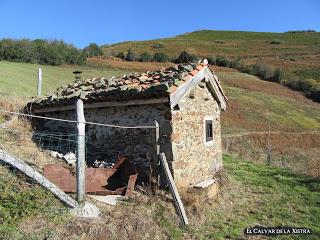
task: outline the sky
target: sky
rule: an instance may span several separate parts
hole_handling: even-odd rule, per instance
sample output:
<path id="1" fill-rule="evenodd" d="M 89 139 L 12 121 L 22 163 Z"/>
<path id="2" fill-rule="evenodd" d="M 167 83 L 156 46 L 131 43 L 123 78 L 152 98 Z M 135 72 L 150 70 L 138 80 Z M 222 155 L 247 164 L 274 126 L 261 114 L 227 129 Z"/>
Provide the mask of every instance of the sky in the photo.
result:
<path id="1" fill-rule="evenodd" d="M 267 32 L 284 32 L 290 30 L 312 29 L 320 32 L 320 0 L 267 0 L 263 1 L 253 0 L 243 0 L 239 1 L 233 0 L 206 1 L 196 0 L 192 1 L 186 0 L 159 0 L 155 1 L 149 0 L 92 0 L 88 1 L 80 0 L 0 0 L 0 38 L 25 38 L 34 39 L 38 38 L 51 39 L 61 39 L 78 47 L 82 48 L 92 42 L 100 45 L 132 40 L 147 40 L 173 36 L 202 29 L 217 30 L 233 30 Z"/>

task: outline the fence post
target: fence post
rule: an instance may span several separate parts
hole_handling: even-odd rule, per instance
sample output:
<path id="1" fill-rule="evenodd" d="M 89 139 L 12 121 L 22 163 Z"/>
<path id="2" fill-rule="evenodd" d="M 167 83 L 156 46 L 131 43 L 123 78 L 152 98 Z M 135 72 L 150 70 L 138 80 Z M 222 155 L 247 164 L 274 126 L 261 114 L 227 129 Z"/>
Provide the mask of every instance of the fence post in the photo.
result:
<path id="1" fill-rule="evenodd" d="M 77 200 L 79 204 L 83 203 L 85 199 L 85 169 L 86 165 L 85 158 L 85 121 L 83 103 L 81 99 L 78 99 L 76 103 L 77 126 L 77 162 L 76 166 L 77 188 Z"/>
<path id="2" fill-rule="evenodd" d="M 269 123 L 268 135 L 268 139 L 267 154 L 267 165 L 269 165 L 269 167 L 272 163 L 272 146 L 270 137 L 272 136 L 270 136 L 271 132 L 270 125 Z"/>
<path id="3" fill-rule="evenodd" d="M 160 162 L 159 159 L 160 150 L 159 139 L 160 133 L 159 124 L 155 119 L 155 144 L 156 152 L 155 161 L 153 165 L 153 168 L 155 172 L 157 178 L 157 182 L 158 186 L 161 185 L 161 179 L 159 171 Z"/>
<path id="4" fill-rule="evenodd" d="M 41 96 L 42 92 L 41 94 L 42 90 L 42 70 L 39 66 L 38 71 L 38 80 L 37 91 L 37 95 L 38 97 Z"/>

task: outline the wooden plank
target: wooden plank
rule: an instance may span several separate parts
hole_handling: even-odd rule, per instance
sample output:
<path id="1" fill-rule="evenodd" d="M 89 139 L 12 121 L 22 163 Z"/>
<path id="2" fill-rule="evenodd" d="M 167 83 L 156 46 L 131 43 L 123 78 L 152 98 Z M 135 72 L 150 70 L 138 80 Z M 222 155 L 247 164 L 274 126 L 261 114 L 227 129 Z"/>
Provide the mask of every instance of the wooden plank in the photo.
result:
<path id="1" fill-rule="evenodd" d="M 205 78 L 205 69 L 207 69 L 207 67 L 202 68 L 197 74 L 183 84 L 179 86 L 177 90 L 170 96 L 170 104 L 171 108 L 174 108 L 183 97 L 187 95 L 189 91 L 193 89 L 197 84 Z"/>
<path id="2" fill-rule="evenodd" d="M 86 165 L 85 158 L 85 121 L 83 103 L 81 99 L 78 99 L 76 103 L 76 107 L 77 127 L 78 132 L 77 139 L 77 160 L 76 164 L 77 184 L 77 199 L 78 203 L 84 203 L 85 197 L 85 169 Z"/>
<path id="3" fill-rule="evenodd" d="M 77 202 L 72 198 L 55 185 L 46 178 L 41 174 L 27 164 L 22 160 L 9 154 L 4 151 L 0 149 L 0 159 L 6 163 L 12 166 L 22 172 L 29 177 L 34 180 L 47 189 L 52 193 L 59 199 L 69 207 L 74 208 L 77 206 Z"/>
<path id="4" fill-rule="evenodd" d="M 160 158 L 161 164 L 164 170 L 165 174 L 167 178 L 168 183 L 174 202 L 175 207 L 177 212 L 180 217 L 181 223 L 184 225 L 188 225 L 188 221 L 184 207 L 182 202 L 175 184 L 171 173 L 169 167 L 164 153 L 160 153 Z"/>
<path id="5" fill-rule="evenodd" d="M 100 102 L 88 104 L 84 104 L 84 109 L 96 108 L 113 107 L 118 106 L 139 105 L 162 103 L 169 102 L 169 100 L 166 96 L 161 98 L 149 99 L 140 99 L 128 101 L 122 101 Z M 32 109 L 30 110 L 34 113 L 43 113 L 48 112 L 63 111 L 74 110 L 76 106 L 72 105 L 66 105 L 68 106 L 48 107 L 40 109 Z"/>
<path id="6" fill-rule="evenodd" d="M 220 108 L 223 110 L 225 110 L 227 105 L 225 96 L 223 94 L 221 87 L 221 85 L 219 89 L 219 83 L 218 81 L 214 76 L 209 68 L 207 68 L 205 74 L 207 82 L 209 86 L 210 91 L 212 92 L 215 98 L 220 105 Z"/>

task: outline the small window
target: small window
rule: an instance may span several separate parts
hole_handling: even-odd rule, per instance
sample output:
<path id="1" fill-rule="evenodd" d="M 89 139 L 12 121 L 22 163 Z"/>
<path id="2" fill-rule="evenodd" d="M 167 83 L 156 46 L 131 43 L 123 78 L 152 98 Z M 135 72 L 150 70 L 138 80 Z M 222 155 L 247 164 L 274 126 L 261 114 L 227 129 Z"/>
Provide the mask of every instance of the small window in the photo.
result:
<path id="1" fill-rule="evenodd" d="M 206 142 L 212 141 L 213 139 L 213 127 L 212 120 L 205 120 L 205 126 Z"/>

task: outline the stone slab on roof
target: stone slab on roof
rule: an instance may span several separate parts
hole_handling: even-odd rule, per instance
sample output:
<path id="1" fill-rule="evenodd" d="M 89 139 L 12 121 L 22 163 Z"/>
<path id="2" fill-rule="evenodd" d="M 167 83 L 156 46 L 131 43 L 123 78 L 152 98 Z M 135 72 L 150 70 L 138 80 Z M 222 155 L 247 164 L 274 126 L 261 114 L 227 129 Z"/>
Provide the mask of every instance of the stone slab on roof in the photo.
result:
<path id="1" fill-rule="evenodd" d="M 77 98 L 82 99 L 84 103 L 88 104 L 92 103 L 114 101 L 125 101 L 139 99 L 145 99 L 167 97 L 174 93 L 177 88 L 197 74 L 206 65 L 202 64 L 183 64 L 156 71 L 150 71 L 142 73 L 135 73 L 119 77 L 105 78 L 94 78 L 83 80 L 78 80 L 64 87 L 59 88 L 54 94 L 41 98 L 35 98 L 29 104 L 33 109 L 37 109 L 70 105 L 74 104 Z"/>

